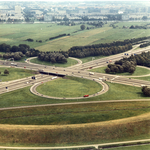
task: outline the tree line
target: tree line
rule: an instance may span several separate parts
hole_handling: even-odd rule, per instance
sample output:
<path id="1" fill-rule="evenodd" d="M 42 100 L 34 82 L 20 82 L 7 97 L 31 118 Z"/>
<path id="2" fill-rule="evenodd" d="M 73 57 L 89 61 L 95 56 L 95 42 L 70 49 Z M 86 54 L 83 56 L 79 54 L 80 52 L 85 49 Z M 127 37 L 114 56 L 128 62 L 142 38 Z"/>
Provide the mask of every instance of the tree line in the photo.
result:
<path id="1" fill-rule="evenodd" d="M 78 47 L 74 47 L 69 50 L 68 53 L 69 56 L 72 57 L 82 58 L 90 56 L 97 56 L 101 55 L 106 56 L 112 55 L 124 52 L 128 50 L 132 49 L 132 44 L 127 44 L 123 46 L 111 46 L 111 48 L 108 44 L 108 47 L 103 46 L 105 47 L 103 47 L 99 46 L 101 47 L 95 46 L 97 47 L 92 46 Z"/>

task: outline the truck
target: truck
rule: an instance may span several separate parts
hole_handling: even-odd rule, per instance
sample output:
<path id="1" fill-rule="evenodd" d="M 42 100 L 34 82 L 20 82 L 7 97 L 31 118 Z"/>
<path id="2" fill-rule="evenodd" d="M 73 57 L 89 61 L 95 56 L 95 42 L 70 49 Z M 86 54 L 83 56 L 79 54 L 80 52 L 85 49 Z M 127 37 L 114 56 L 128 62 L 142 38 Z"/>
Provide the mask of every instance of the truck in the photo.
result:
<path id="1" fill-rule="evenodd" d="M 93 72 L 89 72 L 90 75 L 94 75 L 94 73 Z"/>
<path id="2" fill-rule="evenodd" d="M 11 63 L 11 65 L 16 66 L 17 66 L 17 63 Z"/>

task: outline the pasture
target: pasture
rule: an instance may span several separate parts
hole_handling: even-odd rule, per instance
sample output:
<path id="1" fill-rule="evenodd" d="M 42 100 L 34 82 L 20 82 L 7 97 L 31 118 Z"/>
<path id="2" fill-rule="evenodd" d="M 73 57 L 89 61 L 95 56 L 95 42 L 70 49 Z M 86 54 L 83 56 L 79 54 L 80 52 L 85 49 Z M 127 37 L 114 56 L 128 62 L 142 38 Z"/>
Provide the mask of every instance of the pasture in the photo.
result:
<path id="1" fill-rule="evenodd" d="M 109 21 L 107 25 L 106 23 L 102 28 L 98 28 L 87 30 L 81 31 L 80 29 L 80 25 L 70 26 L 65 26 L 54 24 L 47 24 L 49 23 L 41 24 L 0 24 L 1 31 L 0 36 L 0 44 L 3 43 L 10 44 L 11 46 L 16 45 L 22 44 L 26 44 L 33 48 L 37 49 L 41 51 L 57 51 L 61 50 L 66 51 L 73 46 L 80 46 L 96 44 L 103 43 L 109 43 L 114 41 L 128 39 L 149 36 L 150 32 L 150 29 L 122 29 L 123 25 L 127 26 L 136 25 L 143 25 L 149 23 L 147 22 L 120 22 L 116 24 L 119 27 L 115 28 L 110 27 L 110 25 Z M 52 40 L 47 40 L 51 37 L 57 36 L 60 34 L 70 34 L 70 36 L 67 36 Z M 34 39 L 34 42 L 29 42 L 24 40 L 30 38 Z M 36 42 L 36 40 L 42 40 L 42 43 Z M 90 25 L 85 24 L 86 27 Z"/>

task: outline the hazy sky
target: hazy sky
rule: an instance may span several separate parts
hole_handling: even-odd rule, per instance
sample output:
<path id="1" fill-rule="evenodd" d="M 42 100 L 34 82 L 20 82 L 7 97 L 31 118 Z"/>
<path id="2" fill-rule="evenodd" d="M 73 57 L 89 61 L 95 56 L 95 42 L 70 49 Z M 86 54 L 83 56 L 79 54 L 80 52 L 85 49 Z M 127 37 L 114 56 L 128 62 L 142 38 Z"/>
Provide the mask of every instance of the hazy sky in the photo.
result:
<path id="1" fill-rule="evenodd" d="M 90 0 L 0 0 L 1 1 L 63 1 L 61 2 L 66 1 L 81 1 L 79 2 L 88 1 L 92 1 Z M 92 0 L 95 1 L 132 1 L 130 0 Z M 131 0 L 134 1 L 142 1 L 140 0 Z M 144 1 L 150 1 L 148 0 L 141 0 Z"/>

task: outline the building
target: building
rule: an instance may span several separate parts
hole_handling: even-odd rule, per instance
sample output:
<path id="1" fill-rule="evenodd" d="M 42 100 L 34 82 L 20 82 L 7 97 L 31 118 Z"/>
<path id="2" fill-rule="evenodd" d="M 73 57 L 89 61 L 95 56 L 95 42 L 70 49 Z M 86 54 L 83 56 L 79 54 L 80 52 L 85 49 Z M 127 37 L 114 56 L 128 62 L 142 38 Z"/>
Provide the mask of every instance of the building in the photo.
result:
<path id="1" fill-rule="evenodd" d="M 17 6 L 19 5 L 15 6 L 15 14 L 21 14 L 22 10 L 21 6 Z"/>

